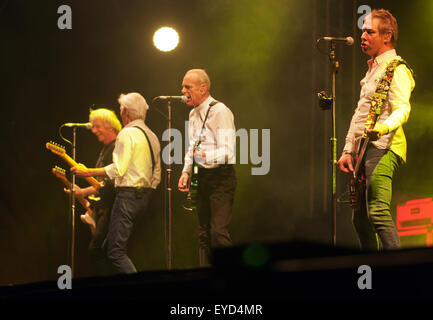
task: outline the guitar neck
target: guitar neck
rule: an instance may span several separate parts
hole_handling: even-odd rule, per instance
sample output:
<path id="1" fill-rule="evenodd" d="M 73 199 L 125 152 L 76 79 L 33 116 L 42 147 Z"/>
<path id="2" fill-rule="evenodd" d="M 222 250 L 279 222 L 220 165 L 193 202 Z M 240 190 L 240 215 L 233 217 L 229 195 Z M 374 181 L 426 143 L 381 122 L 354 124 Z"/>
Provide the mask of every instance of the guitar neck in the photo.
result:
<path id="1" fill-rule="evenodd" d="M 355 177 L 358 176 L 359 169 L 362 162 L 362 160 L 365 154 L 366 149 L 370 139 L 368 138 L 370 137 L 366 137 L 361 144 L 357 159 L 354 170 L 354 175 Z"/>
<path id="2" fill-rule="evenodd" d="M 87 177 L 84 179 L 97 190 L 99 189 L 101 185 L 99 181 L 98 181 L 93 177 Z M 74 160 L 70 157 L 70 156 L 65 153 L 64 153 L 60 156 L 72 167 L 76 166 L 79 164 Z"/>

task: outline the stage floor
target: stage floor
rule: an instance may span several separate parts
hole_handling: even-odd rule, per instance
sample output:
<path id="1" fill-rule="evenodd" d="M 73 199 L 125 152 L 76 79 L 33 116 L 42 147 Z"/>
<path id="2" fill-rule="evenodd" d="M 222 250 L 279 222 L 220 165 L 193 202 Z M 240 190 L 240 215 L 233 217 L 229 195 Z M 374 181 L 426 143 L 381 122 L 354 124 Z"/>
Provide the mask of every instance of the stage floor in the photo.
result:
<path id="1" fill-rule="evenodd" d="M 0 287 L 0 297 L 2 301 L 31 300 L 56 300 L 60 301 L 75 300 L 138 300 L 155 305 L 162 303 L 167 307 L 176 307 L 175 312 L 181 312 L 181 307 L 196 304 L 250 305 L 299 300 L 429 300 L 433 299 L 433 248 L 414 248 L 388 252 L 370 253 L 306 243 L 282 243 L 278 244 L 259 244 L 216 250 L 214 254 L 214 263 L 212 268 L 206 268 L 183 270 L 166 270 L 142 272 L 131 275 L 118 275 L 107 277 L 77 278 L 72 280 L 72 289 L 59 289 L 57 281 L 52 281 Z"/>

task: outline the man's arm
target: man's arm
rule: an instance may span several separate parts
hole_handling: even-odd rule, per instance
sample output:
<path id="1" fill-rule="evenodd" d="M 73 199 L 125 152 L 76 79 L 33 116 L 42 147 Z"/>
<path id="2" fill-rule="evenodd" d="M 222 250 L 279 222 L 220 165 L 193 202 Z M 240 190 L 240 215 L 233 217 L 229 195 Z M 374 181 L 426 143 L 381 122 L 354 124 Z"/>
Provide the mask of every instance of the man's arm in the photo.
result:
<path id="1" fill-rule="evenodd" d="M 92 186 L 91 186 L 84 188 L 80 188 L 79 186 L 75 185 L 75 195 L 78 197 L 82 197 L 82 198 L 97 194 L 99 192 Z M 65 193 L 70 194 L 71 192 L 71 190 L 66 188 L 64 188 Z"/>
<path id="2" fill-rule="evenodd" d="M 386 134 L 395 130 L 407 122 L 411 110 L 410 99 L 411 93 L 415 85 L 411 72 L 405 65 L 400 65 L 395 70 L 388 97 L 388 100 L 392 109 L 390 116 L 383 122 L 376 124 L 374 128 L 367 131 L 367 135 L 374 141 Z"/>
<path id="3" fill-rule="evenodd" d="M 71 172 L 80 177 L 102 176 L 106 176 L 106 172 L 105 172 L 104 168 L 90 168 L 84 167 L 86 166 L 82 164 L 78 164 L 77 166 L 71 168 Z"/>
<path id="4" fill-rule="evenodd" d="M 123 129 L 119 134 L 116 141 L 115 147 L 113 151 L 113 163 L 109 165 L 102 168 L 110 180 L 114 180 L 116 178 L 123 177 L 129 166 L 132 156 L 132 148 L 133 142 L 132 131 Z"/>
<path id="5" fill-rule="evenodd" d="M 404 65 L 400 65 L 395 71 L 393 81 L 392 81 L 389 93 L 389 102 L 392 108 L 392 113 L 384 122 L 388 127 L 390 132 L 393 131 L 407 122 L 411 110 L 410 99 L 411 93 L 415 86 L 415 82 L 409 69 Z"/>

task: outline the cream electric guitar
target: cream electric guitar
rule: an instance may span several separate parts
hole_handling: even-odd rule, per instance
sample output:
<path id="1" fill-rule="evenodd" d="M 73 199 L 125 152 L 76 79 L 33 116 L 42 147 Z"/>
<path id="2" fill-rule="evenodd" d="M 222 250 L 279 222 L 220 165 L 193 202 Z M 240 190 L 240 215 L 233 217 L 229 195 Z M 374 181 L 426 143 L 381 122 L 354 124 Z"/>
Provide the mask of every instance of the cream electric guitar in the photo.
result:
<path id="1" fill-rule="evenodd" d="M 72 167 L 76 166 L 79 164 L 73 160 L 66 152 L 64 147 L 56 144 L 52 142 L 47 142 L 45 147 L 55 154 L 59 155 L 62 158 Z M 101 183 L 98 181 L 93 177 L 86 177 L 85 180 L 97 190 L 101 187 Z"/>
<path id="2" fill-rule="evenodd" d="M 83 222 L 89 225 L 92 235 L 94 235 L 96 227 L 94 217 L 94 213 L 91 209 L 90 206 L 90 202 L 83 197 L 77 197 L 78 200 L 83 207 L 83 208 L 87 210 L 85 214 L 81 215 L 80 217 L 82 221 Z M 71 190 L 72 186 L 71 182 L 67 179 L 66 175 L 65 170 L 57 166 L 52 169 L 52 173 L 59 179 L 63 182 L 66 187 Z"/>

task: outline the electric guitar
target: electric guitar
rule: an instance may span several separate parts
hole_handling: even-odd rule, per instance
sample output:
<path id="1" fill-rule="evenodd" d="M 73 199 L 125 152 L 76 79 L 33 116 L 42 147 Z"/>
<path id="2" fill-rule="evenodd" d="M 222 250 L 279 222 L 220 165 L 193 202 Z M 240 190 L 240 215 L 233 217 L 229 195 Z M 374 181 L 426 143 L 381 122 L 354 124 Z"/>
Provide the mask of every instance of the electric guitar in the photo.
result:
<path id="1" fill-rule="evenodd" d="M 96 227 L 94 219 L 94 213 L 91 209 L 90 206 L 90 202 L 83 197 L 77 197 L 78 200 L 83 207 L 83 208 L 87 210 L 85 214 L 80 216 L 81 220 L 85 223 L 89 225 L 92 235 L 94 235 Z M 57 166 L 55 166 L 52 170 L 52 172 L 56 177 L 62 181 L 67 188 L 71 190 L 72 186 L 71 182 L 67 179 L 66 175 L 65 170 Z"/>
<path id="2" fill-rule="evenodd" d="M 197 201 L 198 179 L 198 167 L 197 162 L 193 161 L 192 173 L 188 180 L 188 188 L 189 190 L 187 194 L 186 201 L 186 202 L 183 206 L 184 209 L 188 211 L 195 212 L 197 208 Z"/>
<path id="3" fill-rule="evenodd" d="M 363 195 L 365 191 L 366 185 L 366 179 L 364 170 L 361 170 L 361 164 L 363 160 L 365 153 L 367 147 L 370 139 L 366 137 L 361 140 L 361 141 L 357 152 L 355 156 L 354 171 L 349 176 L 348 190 L 349 196 L 349 203 L 352 209 L 355 210 L 359 209 L 360 205 L 363 200 Z"/>
<path id="4" fill-rule="evenodd" d="M 64 147 L 59 145 L 52 142 L 47 142 L 45 147 L 55 154 L 59 155 L 62 158 L 72 167 L 76 166 L 79 164 L 73 160 L 66 152 Z M 101 183 L 98 181 L 93 177 L 87 177 L 84 179 L 97 190 L 101 187 Z"/>
<path id="5" fill-rule="evenodd" d="M 196 161 L 195 160 L 195 153 L 200 143 L 200 141 L 196 141 L 192 150 L 193 150 L 193 157 L 192 155 L 193 162 L 192 171 L 187 183 L 188 187 L 188 191 L 186 199 L 186 203 L 183 206 L 184 209 L 188 211 L 195 212 L 197 208 L 197 204 L 198 178 L 198 165 Z"/>

